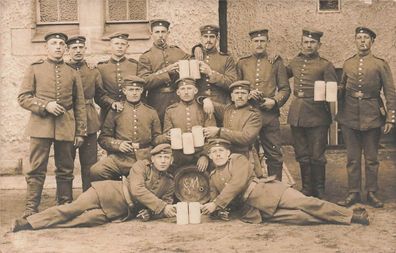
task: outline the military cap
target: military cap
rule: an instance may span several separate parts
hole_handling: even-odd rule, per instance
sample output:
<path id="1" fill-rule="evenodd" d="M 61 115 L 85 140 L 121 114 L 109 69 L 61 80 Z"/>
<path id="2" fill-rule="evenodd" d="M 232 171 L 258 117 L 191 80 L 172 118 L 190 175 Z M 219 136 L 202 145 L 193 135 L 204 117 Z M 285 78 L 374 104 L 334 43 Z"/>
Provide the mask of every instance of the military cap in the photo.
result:
<path id="1" fill-rule="evenodd" d="M 318 41 L 320 41 L 320 39 L 323 35 L 323 32 L 307 28 L 304 28 L 302 31 L 302 35 L 306 37 L 308 37 L 314 39 Z"/>
<path id="2" fill-rule="evenodd" d="M 59 32 L 49 32 L 51 33 L 47 33 L 44 38 L 46 42 L 47 41 L 48 41 L 53 38 L 60 39 L 64 40 L 66 42 L 68 40 L 68 36 L 66 34 Z"/>
<path id="3" fill-rule="evenodd" d="M 232 91 L 235 89 L 242 89 L 250 91 L 250 82 L 246 80 L 241 80 L 237 81 L 231 84 L 229 88 L 231 92 Z"/>
<path id="4" fill-rule="evenodd" d="M 179 79 L 176 81 L 176 85 L 179 87 L 183 86 L 184 85 L 191 85 L 196 86 L 196 83 L 194 79 L 192 78 L 182 78 L 184 79 Z"/>
<path id="5" fill-rule="evenodd" d="M 124 88 L 126 86 L 132 86 L 139 87 L 143 88 L 146 81 L 143 79 L 137 76 L 131 75 L 126 75 L 123 80 L 124 81 L 123 84 Z"/>
<path id="6" fill-rule="evenodd" d="M 227 140 L 219 138 L 215 138 L 217 139 L 212 139 L 208 140 L 208 145 L 209 149 L 213 147 L 221 147 L 219 146 L 226 148 L 226 149 L 230 149 L 231 147 L 231 142 Z"/>
<path id="7" fill-rule="evenodd" d="M 376 33 L 370 29 L 366 27 L 357 27 L 355 30 L 355 34 L 361 33 L 365 33 L 369 35 L 372 39 L 375 39 L 376 37 Z"/>
<path id="8" fill-rule="evenodd" d="M 67 45 L 76 44 L 80 44 L 78 43 L 85 44 L 86 40 L 86 38 L 84 36 L 80 35 L 74 35 L 76 36 L 71 36 L 66 42 Z"/>
<path id="9" fill-rule="evenodd" d="M 128 33 L 116 32 L 108 36 L 110 40 L 114 38 L 118 38 L 121 39 L 128 40 L 129 35 Z"/>
<path id="10" fill-rule="evenodd" d="M 217 35 L 219 33 L 220 29 L 217 25 L 203 25 L 205 26 L 201 26 L 200 29 L 201 35 L 206 34 L 213 34 Z"/>
<path id="11" fill-rule="evenodd" d="M 269 30 L 264 28 L 262 29 L 256 29 L 249 32 L 249 35 L 251 39 L 258 37 L 265 36 L 268 38 L 268 32 Z"/>
<path id="12" fill-rule="evenodd" d="M 167 28 L 168 29 L 169 29 L 170 23 L 169 21 L 162 19 L 152 19 L 154 20 L 150 20 L 151 29 L 153 29 L 153 27 L 158 26 L 162 26 Z"/>
<path id="13" fill-rule="evenodd" d="M 172 154 L 172 152 L 171 145 L 166 143 L 161 143 L 163 144 L 160 144 L 153 148 L 150 152 L 151 155 L 164 154 Z"/>

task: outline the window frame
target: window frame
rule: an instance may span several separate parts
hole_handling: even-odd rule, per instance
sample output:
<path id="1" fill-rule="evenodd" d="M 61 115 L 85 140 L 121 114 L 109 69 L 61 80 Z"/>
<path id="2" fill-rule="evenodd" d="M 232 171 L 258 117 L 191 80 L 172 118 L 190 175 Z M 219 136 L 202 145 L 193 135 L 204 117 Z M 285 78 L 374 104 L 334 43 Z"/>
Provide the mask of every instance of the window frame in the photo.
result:
<path id="1" fill-rule="evenodd" d="M 338 1 L 338 9 L 336 10 L 320 10 L 320 1 L 322 0 L 317 0 L 317 12 L 320 13 L 340 13 L 341 11 L 341 0 L 335 0 Z"/>
<path id="2" fill-rule="evenodd" d="M 109 11 L 109 0 L 105 0 L 105 24 L 124 24 L 131 23 L 129 24 L 138 23 L 147 23 L 148 21 L 147 16 L 148 18 L 148 9 L 149 5 L 148 0 L 145 1 L 146 5 L 146 19 L 140 20 L 133 20 L 129 19 L 123 20 L 110 20 Z M 129 1 L 127 0 L 126 3 L 127 3 L 127 7 L 126 9 L 127 13 L 127 17 L 129 17 L 129 11 L 128 4 L 129 6 Z"/>
<path id="3" fill-rule="evenodd" d="M 41 20 L 40 1 L 41 0 L 36 0 L 36 24 L 37 26 L 44 25 L 63 25 L 61 24 L 68 25 L 79 25 L 79 21 L 80 17 L 79 18 L 80 10 L 80 5 L 79 0 L 77 0 L 77 21 L 58 21 L 42 22 Z M 60 14 L 59 1 L 61 1 L 62 0 L 57 0 L 58 6 L 57 10 L 58 18 L 60 18 Z"/>

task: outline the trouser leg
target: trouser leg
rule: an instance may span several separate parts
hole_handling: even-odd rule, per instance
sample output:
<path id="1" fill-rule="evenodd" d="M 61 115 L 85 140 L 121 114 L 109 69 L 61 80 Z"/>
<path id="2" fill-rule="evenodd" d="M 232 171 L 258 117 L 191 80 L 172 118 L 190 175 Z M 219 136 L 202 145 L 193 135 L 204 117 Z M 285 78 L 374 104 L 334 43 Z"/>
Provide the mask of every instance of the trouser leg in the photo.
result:
<path id="1" fill-rule="evenodd" d="M 24 216 L 25 217 L 38 212 L 38 207 L 41 200 L 41 196 L 46 175 L 47 168 L 50 149 L 52 143 L 52 139 L 42 138 L 33 138 L 33 136 L 30 140 L 30 170 L 26 173 L 25 177 L 27 184 L 27 189 Z"/>
<path id="2" fill-rule="evenodd" d="M 381 130 L 379 127 L 375 129 L 371 129 L 362 133 L 362 144 L 364 152 L 365 170 L 366 186 L 366 190 L 370 192 L 376 192 L 378 189 L 378 170 L 379 166 L 378 155 L 379 142 L 381 134 Z"/>
<path id="3" fill-rule="evenodd" d="M 321 200 L 317 198 L 313 197 L 308 197 L 304 195 L 300 192 L 289 187 L 283 194 L 278 205 L 278 209 L 289 209 L 300 210 L 318 219 L 323 220 L 324 223 L 331 223 L 350 224 L 353 212 L 353 211 L 343 207 L 337 205 L 327 201 Z"/>
<path id="4" fill-rule="evenodd" d="M 128 176 L 129 171 L 132 166 L 136 161 L 135 156 L 130 156 L 115 154 L 110 154 L 110 155 L 100 160 L 91 167 L 90 172 L 91 182 L 95 181 L 110 180 L 120 180 L 121 176 Z"/>
<path id="5" fill-rule="evenodd" d="M 315 217 L 303 211 L 295 209 L 278 209 L 271 218 L 267 219 L 266 220 L 266 221 L 273 222 L 285 223 L 289 224 L 300 225 L 321 224 L 326 223 L 327 222 L 323 220 Z"/>
<path id="6" fill-rule="evenodd" d="M 53 226 L 54 227 L 60 228 L 79 227 L 91 227 L 101 225 L 106 223 L 109 222 L 109 221 L 106 216 L 102 209 L 98 208 L 94 209 L 87 210 L 80 215 L 71 220 L 67 221 L 64 223 L 60 223 Z"/>
<path id="7" fill-rule="evenodd" d="M 348 181 L 349 193 L 359 193 L 361 188 L 361 162 L 362 148 L 361 131 L 352 129 L 343 125 L 341 125 L 342 132 L 344 141 L 345 141 L 347 152 L 347 165 Z"/>
<path id="8" fill-rule="evenodd" d="M 94 133 L 93 134 L 89 134 L 85 139 L 84 143 L 83 144 L 79 149 L 79 156 L 81 168 L 82 190 L 85 191 L 90 188 L 91 185 L 90 180 L 90 169 L 97 161 L 97 135 L 98 134 Z"/>
<path id="9" fill-rule="evenodd" d="M 260 131 L 260 141 L 262 145 L 266 159 L 268 170 L 268 175 L 276 175 L 277 179 L 281 182 L 282 177 L 283 157 L 281 143 L 282 145 L 280 127 L 280 123 L 278 118 L 274 118 L 270 123 L 262 127 Z"/>
<path id="10" fill-rule="evenodd" d="M 56 168 L 55 172 L 56 176 L 57 188 L 56 200 L 58 205 L 72 202 L 73 199 L 72 184 L 74 177 L 73 173 L 74 167 L 74 160 L 73 156 L 74 148 L 74 143 L 69 141 L 54 141 L 55 164 Z"/>
<path id="11" fill-rule="evenodd" d="M 306 128 L 301 127 L 297 127 L 291 126 L 291 131 L 293 138 L 293 143 L 295 154 L 296 160 L 299 162 L 300 166 L 302 185 L 301 191 L 304 195 L 311 196 L 313 193 L 312 176 L 312 172 L 310 156 L 310 148 L 308 139 L 306 131 Z"/>
<path id="12" fill-rule="evenodd" d="M 54 206 L 34 215 L 27 217 L 29 223 L 33 229 L 38 229 L 52 227 L 57 224 L 66 222 L 73 219 L 81 214 L 87 210 L 96 209 L 101 209 L 98 196 L 96 192 L 92 187 L 85 192 L 82 193 L 74 202 L 58 206 Z"/>

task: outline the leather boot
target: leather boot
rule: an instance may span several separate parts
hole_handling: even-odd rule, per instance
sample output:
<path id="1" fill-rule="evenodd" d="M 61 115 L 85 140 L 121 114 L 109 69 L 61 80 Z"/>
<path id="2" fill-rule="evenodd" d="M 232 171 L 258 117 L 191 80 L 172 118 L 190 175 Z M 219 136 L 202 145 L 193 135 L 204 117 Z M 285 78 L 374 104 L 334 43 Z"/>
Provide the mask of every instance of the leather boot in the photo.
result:
<path id="1" fill-rule="evenodd" d="M 11 232 L 17 232 L 23 230 L 31 230 L 32 228 L 31 226 L 25 218 L 21 218 L 13 221 L 13 223 L 11 227 Z"/>
<path id="2" fill-rule="evenodd" d="M 25 218 L 38 212 L 38 207 L 40 204 L 41 200 L 41 196 L 43 188 L 42 184 L 38 182 L 28 182 L 27 185 L 27 189 L 26 200 L 25 209 L 24 213 L 22 217 Z"/>
<path id="3" fill-rule="evenodd" d="M 353 213 L 351 221 L 351 223 L 356 223 L 364 225 L 369 225 L 370 222 L 368 213 L 365 208 L 355 208 L 354 210 L 353 208 Z"/>
<path id="4" fill-rule="evenodd" d="M 337 202 L 337 204 L 341 206 L 348 207 L 352 205 L 361 201 L 360 194 L 361 193 L 356 192 L 352 192 L 350 193 L 349 193 L 345 199 L 345 200 Z"/>
<path id="5" fill-rule="evenodd" d="M 73 199 L 72 186 L 72 181 L 57 181 L 57 185 L 56 198 L 57 205 L 63 205 L 61 204 L 71 203 Z"/>
<path id="6" fill-rule="evenodd" d="M 376 197 L 375 192 L 368 192 L 367 196 L 367 200 L 368 204 L 375 208 L 382 208 L 384 205 L 382 201 Z"/>
<path id="7" fill-rule="evenodd" d="M 92 166 L 82 166 L 81 169 L 82 187 L 82 191 L 84 192 L 90 188 L 91 187 L 90 174 L 90 167 Z"/>
<path id="8" fill-rule="evenodd" d="M 300 163 L 301 177 L 302 183 L 302 187 L 301 191 L 304 195 L 308 196 L 312 196 L 312 177 L 311 168 L 310 164 L 306 163 Z"/>
<path id="9" fill-rule="evenodd" d="M 324 198 L 325 188 L 325 165 L 312 165 L 311 168 L 312 168 L 313 186 L 313 192 L 314 196 L 320 199 L 322 199 Z"/>

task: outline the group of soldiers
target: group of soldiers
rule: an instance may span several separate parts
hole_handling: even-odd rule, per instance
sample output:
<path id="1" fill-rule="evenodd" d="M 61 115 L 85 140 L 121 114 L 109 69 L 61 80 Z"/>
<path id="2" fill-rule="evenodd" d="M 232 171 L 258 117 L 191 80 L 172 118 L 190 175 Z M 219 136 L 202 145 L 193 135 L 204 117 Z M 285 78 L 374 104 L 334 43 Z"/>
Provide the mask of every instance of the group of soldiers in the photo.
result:
<path id="1" fill-rule="evenodd" d="M 210 173 L 210 202 L 202 205 L 202 213 L 228 220 L 227 206 L 238 206 L 243 221 L 254 222 L 265 220 L 302 224 L 329 222 L 347 224 L 353 222 L 369 224 L 366 209 L 345 209 L 360 201 L 361 156 L 364 151 L 368 203 L 376 208 L 384 206 L 374 193 L 378 190 L 377 179 L 379 163 L 377 158 L 381 127 L 385 124 L 384 133 L 389 133 L 395 124 L 396 94 L 389 65 L 383 60 L 371 54 L 371 47 L 377 35 L 367 27 L 356 27 L 355 42 L 358 53 L 345 61 L 342 78 L 338 80 L 333 64 L 318 54 L 322 32 L 310 29 L 303 29 L 301 40 L 301 52 L 286 66 L 280 56 L 270 57 L 266 49 L 270 41 L 268 29 L 259 29 L 249 32 L 252 55 L 240 58 L 236 64 L 230 55 L 217 51 L 220 28 L 215 25 L 205 25 L 200 28 L 201 42 L 192 48 L 190 56 L 177 46 L 167 44 L 170 22 L 162 19 L 150 21 L 153 46 L 141 55 L 139 61 L 125 57 L 129 46 L 127 33 L 115 33 L 110 36 L 111 57 L 93 67 L 85 61 L 86 38 L 80 35 L 69 37 L 62 33 L 46 34 L 47 59 L 37 61 L 30 66 L 23 80 L 18 97 L 19 105 L 32 112 L 27 129 L 30 139 L 30 170 L 26 173 L 27 191 L 25 213 L 14 223 L 13 231 L 51 227 L 91 226 L 118 219 L 125 220 L 136 217 L 146 220 L 156 217 L 173 217 L 176 211 L 173 205 L 175 186 L 173 176 L 181 166 L 194 164 L 200 173 Z M 347 149 L 348 195 L 339 205 L 324 201 L 327 134 L 332 118 L 328 102 L 314 100 L 314 85 L 317 80 L 338 82 L 338 98 L 340 107 L 337 119 L 341 126 Z M 280 111 L 292 92 L 294 96 L 288 116 L 294 142 L 296 158 L 300 165 L 302 184 L 301 193 L 282 183 L 283 160 L 279 117 Z M 57 206 L 38 212 L 52 142 L 54 146 L 57 189 L 56 196 Z M 190 133 L 194 126 L 202 126 L 206 144 L 201 147 L 196 147 L 193 154 L 174 149 L 169 144 L 172 140 L 171 130 L 177 128 L 183 133 Z M 74 162 L 78 148 L 84 194 L 73 202 L 72 186 Z M 179 77 L 180 60 L 199 59 L 200 78 Z M 268 173 L 264 172 L 256 153 L 261 148 L 264 152 Z M 98 161 L 98 144 L 107 151 L 107 156 Z M 67 49 L 70 56 L 70 62 L 64 62 L 63 56 Z M 380 95 L 382 88 L 386 99 L 386 111 Z M 293 76 L 293 92 L 288 82 Z M 100 106 L 100 115 L 96 112 L 95 103 Z"/>

